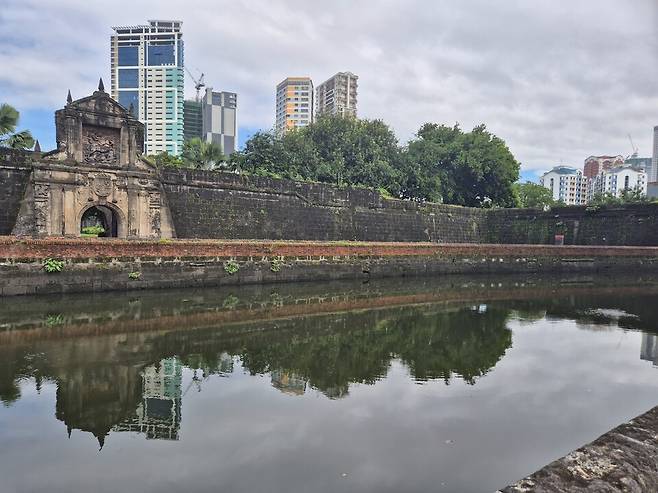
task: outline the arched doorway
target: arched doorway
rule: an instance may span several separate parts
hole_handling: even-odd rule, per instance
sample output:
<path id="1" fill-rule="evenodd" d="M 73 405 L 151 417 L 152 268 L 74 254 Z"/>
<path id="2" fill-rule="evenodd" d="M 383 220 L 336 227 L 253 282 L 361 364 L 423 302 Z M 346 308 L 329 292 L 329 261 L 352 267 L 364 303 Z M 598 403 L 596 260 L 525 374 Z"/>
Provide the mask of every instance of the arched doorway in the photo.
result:
<path id="1" fill-rule="evenodd" d="M 91 207 L 84 212 L 81 219 L 80 228 L 80 233 L 91 236 L 95 234 L 99 237 L 118 237 L 118 221 L 117 214 L 110 208 L 106 206 L 98 205 Z"/>

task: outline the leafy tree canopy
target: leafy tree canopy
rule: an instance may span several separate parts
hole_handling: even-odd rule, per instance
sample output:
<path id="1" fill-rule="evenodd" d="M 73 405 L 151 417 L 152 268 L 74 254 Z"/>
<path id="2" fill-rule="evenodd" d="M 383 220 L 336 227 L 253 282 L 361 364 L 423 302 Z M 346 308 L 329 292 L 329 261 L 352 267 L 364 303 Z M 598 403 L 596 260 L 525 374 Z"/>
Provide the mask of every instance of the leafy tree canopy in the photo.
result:
<path id="1" fill-rule="evenodd" d="M 19 116 L 19 112 L 14 108 L 7 104 L 0 104 L 0 147 L 6 147 L 14 149 L 31 149 L 34 145 L 34 140 L 30 132 L 26 130 L 18 132 L 15 131 L 18 124 Z"/>
<path id="2" fill-rule="evenodd" d="M 516 183 L 513 188 L 518 200 L 518 206 L 525 208 L 530 208 L 545 209 L 557 204 L 553 197 L 551 191 L 545 187 L 528 181 L 524 183 Z"/>
<path id="3" fill-rule="evenodd" d="M 155 155 L 147 156 L 148 160 L 157 166 L 162 167 L 196 168 L 203 169 L 213 169 L 222 165 L 226 160 L 219 146 L 215 144 L 206 142 L 198 138 L 195 138 L 185 141 L 181 156 L 172 156 L 166 152 L 162 152 Z"/>

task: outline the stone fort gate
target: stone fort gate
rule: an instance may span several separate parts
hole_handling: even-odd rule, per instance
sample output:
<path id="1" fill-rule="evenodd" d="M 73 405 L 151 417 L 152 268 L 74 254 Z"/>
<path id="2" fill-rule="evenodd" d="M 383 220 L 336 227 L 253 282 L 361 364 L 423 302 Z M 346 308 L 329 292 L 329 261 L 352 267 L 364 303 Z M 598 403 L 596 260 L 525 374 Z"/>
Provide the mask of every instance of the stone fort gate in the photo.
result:
<path id="1" fill-rule="evenodd" d="M 13 234 L 39 236 L 80 236 L 83 227 L 98 226 L 104 231 L 101 236 L 124 238 L 168 238 L 174 236 L 173 225 L 157 170 L 141 157 L 144 137 L 144 126 L 106 93 L 101 79 L 98 90 L 90 96 L 73 101 L 69 92 L 66 107 L 55 112 L 57 150 L 36 155 L 32 165 L 31 176 L 21 204 Z"/>

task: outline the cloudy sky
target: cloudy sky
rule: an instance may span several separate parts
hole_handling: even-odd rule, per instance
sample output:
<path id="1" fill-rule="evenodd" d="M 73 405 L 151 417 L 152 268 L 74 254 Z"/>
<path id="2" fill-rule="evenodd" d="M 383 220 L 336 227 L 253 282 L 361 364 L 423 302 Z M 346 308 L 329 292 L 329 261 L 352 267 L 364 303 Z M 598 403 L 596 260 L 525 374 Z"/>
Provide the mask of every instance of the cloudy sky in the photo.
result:
<path id="1" fill-rule="evenodd" d="M 241 139 L 258 129 L 273 126 L 275 85 L 288 75 L 310 75 L 317 85 L 338 71 L 349 70 L 359 75 L 359 116 L 388 121 L 402 143 L 408 141 L 423 122 L 458 123 L 468 130 L 481 122 L 505 140 L 522 165 L 526 178 L 559 163 L 579 165 L 591 154 L 630 154 L 629 133 L 643 156 L 651 155 L 652 127 L 658 124 L 658 0 L 327 0 L 323 1 L 225 0 L 96 1 L 92 0 L 0 0 L 0 102 L 9 102 L 22 112 L 22 127 L 29 127 L 47 148 L 54 146 L 53 111 L 63 105 L 69 87 L 75 99 L 90 94 L 101 75 L 109 83 L 109 41 L 111 26 L 141 24 L 150 19 L 183 20 L 186 65 L 195 73 L 204 72 L 209 87 L 238 92 Z M 186 79 L 187 95 L 194 95 L 190 78 Z"/>

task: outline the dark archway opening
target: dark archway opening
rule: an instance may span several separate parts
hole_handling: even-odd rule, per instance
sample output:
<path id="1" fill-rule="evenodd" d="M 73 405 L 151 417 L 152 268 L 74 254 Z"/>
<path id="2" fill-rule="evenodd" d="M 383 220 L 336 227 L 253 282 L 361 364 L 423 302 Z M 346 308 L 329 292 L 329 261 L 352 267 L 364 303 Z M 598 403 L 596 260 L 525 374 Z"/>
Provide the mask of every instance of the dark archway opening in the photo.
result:
<path id="1" fill-rule="evenodd" d="M 111 208 L 104 206 L 93 206 L 83 213 L 81 220 L 80 232 L 86 236 L 111 237 L 118 237 L 118 222 L 117 215 Z"/>

